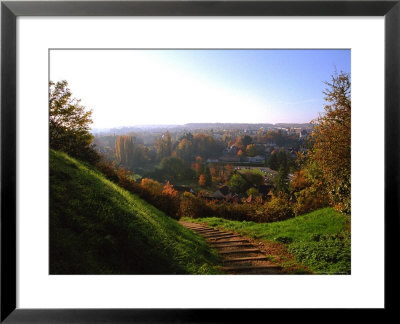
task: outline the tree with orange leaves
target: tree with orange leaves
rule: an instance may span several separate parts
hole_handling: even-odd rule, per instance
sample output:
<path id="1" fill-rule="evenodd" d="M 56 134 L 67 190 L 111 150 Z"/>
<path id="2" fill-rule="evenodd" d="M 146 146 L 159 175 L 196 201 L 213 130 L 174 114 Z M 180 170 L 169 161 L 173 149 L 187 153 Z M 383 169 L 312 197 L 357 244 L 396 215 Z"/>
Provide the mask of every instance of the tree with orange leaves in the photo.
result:
<path id="1" fill-rule="evenodd" d="M 199 182 L 198 180 L 199 186 L 204 187 L 206 186 L 206 180 L 204 175 L 202 173 L 199 177 Z"/>
<path id="2" fill-rule="evenodd" d="M 203 172 L 204 168 L 204 166 L 203 159 L 199 156 L 197 156 L 194 163 L 192 165 L 192 169 L 194 169 L 195 170 L 197 175 L 199 175 Z"/>
<path id="3" fill-rule="evenodd" d="M 312 134 L 312 148 L 310 151 L 310 160 L 314 162 L 319 167 L 332 204 L 339 210 L 350 214 L 351 202 L 350 204 L 351 182 L 351 88 L 350 75 L 342 71 L 339 75 L 337 72 L 332 76 L 331 82 L 324 82 L 328 87 L 324 92 L 326 104 L 324 105 L 325 113 L 312 122 L 314 126 Z"/>
<path id="4" fill-rule="evenodd" d="M 168 180 L 167 182 L 163 187 L 162 194 L 167 195 L 171 197 L 175 198 L 179 197 L 179 192 L 173 188 L 173 186 Z"/>

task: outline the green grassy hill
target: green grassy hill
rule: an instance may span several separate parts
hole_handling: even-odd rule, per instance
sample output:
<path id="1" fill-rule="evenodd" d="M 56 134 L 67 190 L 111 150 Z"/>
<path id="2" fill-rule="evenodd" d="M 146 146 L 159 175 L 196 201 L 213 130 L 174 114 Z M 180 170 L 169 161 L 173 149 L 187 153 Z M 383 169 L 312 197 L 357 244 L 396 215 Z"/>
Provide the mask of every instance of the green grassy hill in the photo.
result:
<path id="1" fill-rule="evenodd" d="M 186 221 L 204 222 L 213 227 L 219 227 L 234 231 L 253 238 L 280 243 L 285 245 L 287 249 L 295 258 L 298 261 L 309 268 L 313 273 L 349 274 L 351 266 L 351 246 L 350 223 L 350 216 L 339 213 L 332 208 L 324 208 L 319 210 L 284 221 L 269 223 L 257 223 L 246 221 L 232 221 L 214 217 L 210 218 L 196 219 L 196 220 L 185 218 Z"/>
<path id="2" fill-rule="evenodd" d="M 50 151 L 50 274 L 203 274 L 219 272 L 215 266 L 219 260 L 217 255 L 211 251 L 203 239 L 186 229 L 157 209 L 139 198 L 109 181 L 93 168 L 74 159 L 63 153 Z"/>

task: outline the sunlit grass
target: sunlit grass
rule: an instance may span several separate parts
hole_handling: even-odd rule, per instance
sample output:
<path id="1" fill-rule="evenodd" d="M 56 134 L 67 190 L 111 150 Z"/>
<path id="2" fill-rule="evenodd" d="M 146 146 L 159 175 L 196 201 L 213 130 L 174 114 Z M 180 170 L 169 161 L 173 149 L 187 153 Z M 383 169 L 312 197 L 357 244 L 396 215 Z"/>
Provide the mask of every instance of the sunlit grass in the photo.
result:
<path id="1" fill-rule="evenodd" d="M 284 244 L 297 260 L 316 273 L 350 273 L 350 259 L 351 241 L 349 227 L 350 229 L 350 217 L 337 212 L 331 208 L 325 208 L 310 213 L 287 220 L 279 222 L 267 223 L 257 223 L 246 221 L 232 221 L 215 217 L 209 218 L 203 218 L 195 222 L 201 221 L 213 227 L 219 227 L 234 231 L 250 237 L 267 241 L 271 241 Z M 195 221 L 191 219 L 184 219 L 188 221 Z"/>
<path id="2" fill-rule="evenodd" d="M 219 273 L 216 266 L 220 258 L 210 249 L 203 239 L 181 225 L 151 205 L 106 179 L 97 171 L 63 153 L 50 151 L 50 274 L 105 274 L 110 273 L 133 274 L 137 273 L 160 274 L 178 274 L 193 273 L 200 274 Z"/>

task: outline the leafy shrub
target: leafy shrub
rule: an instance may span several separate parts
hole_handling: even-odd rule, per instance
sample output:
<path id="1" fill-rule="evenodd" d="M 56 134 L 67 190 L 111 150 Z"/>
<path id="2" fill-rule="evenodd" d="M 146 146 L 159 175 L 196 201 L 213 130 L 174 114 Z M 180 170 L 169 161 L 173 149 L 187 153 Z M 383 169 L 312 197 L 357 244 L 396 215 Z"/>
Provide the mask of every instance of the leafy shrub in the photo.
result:
<path id="1" fill-rule="evenodd" d="M 242 175 L 238 173 L 236 173 L 232 175 L 229 181 L 229 186 L 232 191 L 238 193 L 244 193 L 249 189 L 250 185 Z"/>
<path id="2" fill-rule="evenodd" d="M 311 242 L 300 241 L 291 244 L 288 249 L 300 262 L 318 272 L 325 273 L 325 272 L 343 274 L 349 274 L 351 267 L 351 241 L 349 233 L 341 233 L 343 234 L 327 235 L 320 235 L 313 237 Z"/>
<path id="3" fill-rule="evenodd" d="M 266 212 L 268 216 L 268 221 L 272 222 L 275 221 L 279 221 L 288 219 L 294 217 L 294 213 L 292 208 L 286 198 L 280 196 L 276 196 L 271 199 L 271 201 L 267 202 L 266 205 Z"/>
<path id="4" fill-rule="evenodd" d="M 213 210 L 216 217 L 224 218 L 226 219 L 242 221 L 242 220 L 253 221 L 257 222 L 256 217 L 254 210 L 254 206 L 247 204 L 235 204 L 223 202 L 224 203 L 215 203 L 210 205 Z"/>
<path id="5" fill-rule="evenodd" d="M 329 206 L 329 199 L 322 188 L 312 185 L 296 193 L 295 192 L 296 201 L 293 207 L 294 212 L 296 216 L 304 214 L 321 208 Z"/>
<path id="6" fill-rule="evenodd" d="M 330 196 L 333 197 L 332 199 L 334 207 L 337 210 L 347 214 L 350 214 L 351 210 L 351 189 L 350 178 L 346 181 L 340 182 L 329 191 Z"/>
<path id="7" fill-rule="evenodd" d="M 212 215 L 212 211 L 203 199 L 199 198 L 188 192 L 185 192 L 181 198 L 179 210 L 178 214 L 182 217 L 198 218 L 203 217 L 209 217 Z"/>
<path id="8" fill-rule="evenodd" d="M 159 202 L 158 203 L 167 214 L 176 219 L 179 219 L 180 197 L 179 193 L 178 193 L 168 181 L 164 186 L 162 190 L 161 196 L 158 197 Z"/>
<path id="9" fill-rule="evenodd" d="M 163 188 L 162 187 L 161 183 L 158 182 L 152 179 L 147 178 L 143 178 L 141 181 L 141 186 L 145 189 L 149 191 L 154 194 L 159 194 L 161 193 Z"/>
<path id="10" fill-rule="evenodd" d="M 272 222 L 278 220 L 284 219 L 284 217 L 292 217 L 292 213 L 290 213 L 291 208 L 287 206 L 282 208 L 284 214 L 279 216 L 276 215 L 276 210 L 269 209 L 264 205 L 260 203 L 255 202 L 250 204 L 239 204 L 227 202 L 210 202 L 206 204 L 212 209 L 213 216 L 231 220 L 242 221 L 250 221 L 258 223 L 267 222 Z"/>
<path id="11" fill-rule="evenodd" d="M 108 179 L 117 183 L 121 187 L 137 195 L 164 212 L 171 217 L 177 219 L 179 218 L 178 214 L 180 202 L 178 193 L 168 182 L 164 187 L 158 182 L 152 179 L 148 179 L 146 178 L 142 179 L 141 184 L 136 183 L 131 176 L 131 172 L 122 168 L 114 169 L 107 163 L 98 164 L 98 170 L 108 177 Z"/>
<path id="12" fill-rule="evenodd" d="M 96 168 L 104 175 L 110 180 L 114 182 L 118 182 L 118 177 L 115 170 L 115 166 L 109 162 L 101 161 L 96 164 Z"/>
<path id="13" fill-rule="evenodd" d="M 244 204 L 228 202 L 224 201 L 220 202 L 208 202 L 199 196 L 197 197 L 189 193 L 184 193 L 181 197 L 169 182 L 164 186 L 160 183 L 152 179 L 146 178 L 142 178 L 140 185 L 133 180 L 131 172 L 122 168 L 115 169 L 111 164 L 103 162 L 98 164 L 98 169 L 111 180 L 115 182 L 121 187 L 137 195 L 164 212 L 171 217 L 177 219 L 181 217 L 201 218 L 214 216 L 226 219 L 242 221 L 252 221 L 257 223 L 278 221 L 293 217 L 293 213 L 288 201 L 282 198 L 274 198 L 266 206 L 256 201 Z"/>
<path id="14" fill-rule="evenodd" d="M 314 234 L 311 236 L 311 240 L 317 242 L 319 242 L 321 238 L 321 235 L 323 234 Z"/>
<path id="15" fill-rule="evenodd" d="M 293 239 L 289 237 L 285 236 L 280 236 L 275 239 L 278 242 L 285 244 L 289 244 L 293 242 Z"/>
<path id="16" fill-rule="evenodd" d="M 257 189 L 253 187 L 249 188 L 246 192 L 247 196 L 253 195 L 251 196 L 256 197 L 260 194 L 259 193 L 258 189 Z"/>

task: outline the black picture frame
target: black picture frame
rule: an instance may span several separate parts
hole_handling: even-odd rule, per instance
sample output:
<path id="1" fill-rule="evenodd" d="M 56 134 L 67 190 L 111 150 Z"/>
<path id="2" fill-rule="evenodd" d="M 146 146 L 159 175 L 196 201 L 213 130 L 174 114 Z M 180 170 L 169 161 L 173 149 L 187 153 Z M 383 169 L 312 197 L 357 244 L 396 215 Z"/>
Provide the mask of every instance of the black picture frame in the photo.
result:
<path id="1" fill-rule="evenodd" d="M 293 1 L 169 1 L 162 1 L 40 1 L 1 1 L 1 8 L 1 318 L 1 322 L 12 323 L 77 323 L 100 322 L 104 323 L 161 322 L 193 323 L 200 322 L 234 322 L 242 315 L 253 317 L 264 316 L 265 310 L 191 309 L 16 309 L 16 135 L 16 17 L 21 16 L 385 16 L 385 206 L 385 310 L 396 308 L 395 299 L 390 298 L 398 283 L 398 276 L 395 272 L 389 250 L 399 233 L 400 196 L 399 191 L 399 138 L 400 116 L 399 112 L 400 92 L 400 0 L 390 1 Z"/>

